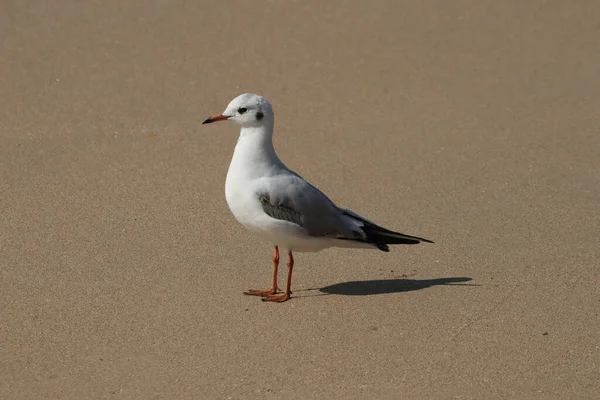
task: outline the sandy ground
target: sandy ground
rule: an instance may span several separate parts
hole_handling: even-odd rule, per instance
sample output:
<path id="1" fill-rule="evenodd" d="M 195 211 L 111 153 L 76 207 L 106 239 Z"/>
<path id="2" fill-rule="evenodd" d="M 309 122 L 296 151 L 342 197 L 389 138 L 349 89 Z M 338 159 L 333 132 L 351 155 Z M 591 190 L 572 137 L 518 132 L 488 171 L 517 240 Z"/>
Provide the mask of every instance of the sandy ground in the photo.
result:
<path id="1" fill-rule="evenodd" d="M 597 1 L 419 1 L 323 2 L 225 1 L 203 4 L 191 1 L 5 1 L 0 2 L 0 175 L 1 181 L 0 264 L 0 398 L 5 399 L 301 399 L 594 398 L 600 389 L 600 134 L 600 7 Z M 296 256 L 293 300 L 283 304 L 265 304 L 241 291 L 269 285 L 272 247 L 244 230 L 231 216 L 224 199 L 224 179 L 238 132 L 233 124 L 202 126 L 204 118 L 222 111 L 230 99 L 243 92 L 261 92 L 273 102 L 276 114 L 276 147 L 287 164 L 330 195 L 333 200 L 388 227 L 435 240 L 435 245 L 394 247 L 392 252 L 336 249 Z"/>

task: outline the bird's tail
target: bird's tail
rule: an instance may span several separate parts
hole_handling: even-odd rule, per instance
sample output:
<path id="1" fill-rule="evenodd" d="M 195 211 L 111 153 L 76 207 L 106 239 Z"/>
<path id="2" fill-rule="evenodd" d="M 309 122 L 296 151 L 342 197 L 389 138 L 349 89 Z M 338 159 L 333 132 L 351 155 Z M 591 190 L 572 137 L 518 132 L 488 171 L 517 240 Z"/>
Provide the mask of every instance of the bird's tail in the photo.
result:
<path id="1" fill-rule="evenodd" d="M 362 229 L 366 236 L 365 241 L 373 244 L 383 251 L 389 251 L 389 247 L 386 245 L 393 244 L 418 244 L 422 242 L 433 243 L 431 240 L 396 232 L 377 226 L 364 225 Z"/>
<path id="2" fill-rule="evenodd" d="M 388 244 L 417 244 L 422 242 L 433 243 L 435 242 L 424 238 L 408 235 L 383 228 L 368 220 L 349 210 L 341 210 L 345 215 L 361 223 L 362 225 L 361 229 L 365 234 L 364 242 L 373 244 L 382 251 L 389 251 Z"/>

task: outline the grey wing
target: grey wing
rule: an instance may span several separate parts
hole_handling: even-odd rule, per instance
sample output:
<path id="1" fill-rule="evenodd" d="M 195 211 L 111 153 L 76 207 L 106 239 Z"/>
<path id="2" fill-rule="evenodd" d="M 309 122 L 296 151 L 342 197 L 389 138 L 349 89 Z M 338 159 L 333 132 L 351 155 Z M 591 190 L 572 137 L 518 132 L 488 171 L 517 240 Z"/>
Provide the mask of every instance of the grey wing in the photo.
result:
<path id="1" fill-rule="evenodd" d="M 265 213 L 273 218 L 290 222 L 298 225 L 305 229 L 308 235 L 318 237 L 346 238 L 351 239 L 362 238 L 364 234 L 357 223 L 353 220 L 346 217 L 342 211 L 323 193 L 300 177 L 291 175 L 279 179 L 271 178 L 266 190 L 256 193 Z"/>
<path id="2" fill-rule="evenodd" d="M 288 221 L 304 227 L 302 216 L 292 205 L 288 198 L 282 197 L 272 199 L 270 195 L 266 193 L 259 193 L 258 198 L 265 213 L 275 219 Z"/>

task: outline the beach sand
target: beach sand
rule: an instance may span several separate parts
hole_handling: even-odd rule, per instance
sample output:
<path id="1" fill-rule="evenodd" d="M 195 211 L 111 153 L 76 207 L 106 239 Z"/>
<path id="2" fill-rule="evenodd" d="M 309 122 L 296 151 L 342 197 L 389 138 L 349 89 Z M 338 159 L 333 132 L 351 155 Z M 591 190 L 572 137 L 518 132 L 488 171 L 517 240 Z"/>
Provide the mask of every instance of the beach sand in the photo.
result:
<path id="1" fill-rule="evenodd" d="M 0 17 L 0 165 L 2 212 L 0 222 L 0 398 L 7 399 L 400 399 L 595 398 L 600 390 L 600 151 L 599 6 L 597 2 L 493 1 L 269 2 L 109 1 L 2 1 Z M 231 215 L 224 198 L 224 180 L 239 128 L 233 124 L 200 125 L 207 116 L 222 112 L 230 100 L 242 92 L 259 92 L 273 103 L 276 115 L 275 145 L 283 161 L 337 202 L 388 228 L 434 240 L 435 244 L 393 247 L 391 252 L 338 249 L 296 255 L 292 300 L 270 305 L 241 292 L 270 285 L 272 246 L 246 231 Z"/>

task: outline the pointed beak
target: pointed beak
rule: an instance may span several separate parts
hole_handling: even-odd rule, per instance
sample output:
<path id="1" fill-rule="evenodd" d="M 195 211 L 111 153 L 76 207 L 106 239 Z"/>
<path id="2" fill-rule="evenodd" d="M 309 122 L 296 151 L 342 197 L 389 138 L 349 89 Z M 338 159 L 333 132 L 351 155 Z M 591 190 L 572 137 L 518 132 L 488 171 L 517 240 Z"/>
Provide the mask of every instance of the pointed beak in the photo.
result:
<path id="1" fill-rule="evenodd" d="M 219 114 L 217 115 L 211 116 L 211 117 L 205 120 L 202 124 L 207 124 L 220 121 L 224 121 L 228 119 L 230 117 Z"/>

